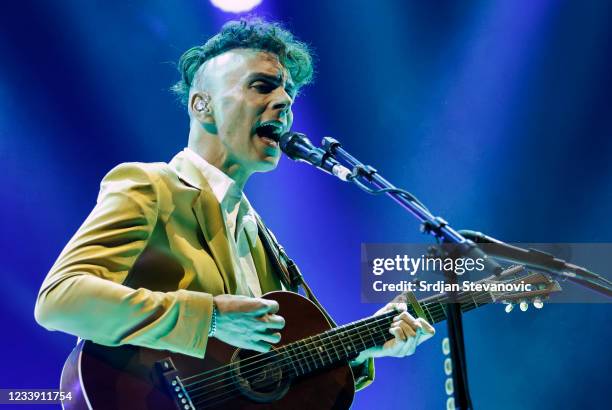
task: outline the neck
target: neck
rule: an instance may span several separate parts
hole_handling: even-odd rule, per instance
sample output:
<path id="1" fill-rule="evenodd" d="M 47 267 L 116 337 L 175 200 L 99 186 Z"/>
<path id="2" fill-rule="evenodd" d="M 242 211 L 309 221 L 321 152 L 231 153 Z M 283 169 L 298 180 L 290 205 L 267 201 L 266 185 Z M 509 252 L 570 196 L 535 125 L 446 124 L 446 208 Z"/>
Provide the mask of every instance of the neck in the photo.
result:
<path id="1" fill-rule="evenodd" d="M 228 154 L 227 150 L 218 140 L 215 136 L 198 134 L 191 130 L 189 135 L 188 148 L 189 148 L 209 163 L 220 170 L 234 180 L 238 187 L 243 190 L 246 183 L 253 172 L 247 169 L 244 165 Z"/>

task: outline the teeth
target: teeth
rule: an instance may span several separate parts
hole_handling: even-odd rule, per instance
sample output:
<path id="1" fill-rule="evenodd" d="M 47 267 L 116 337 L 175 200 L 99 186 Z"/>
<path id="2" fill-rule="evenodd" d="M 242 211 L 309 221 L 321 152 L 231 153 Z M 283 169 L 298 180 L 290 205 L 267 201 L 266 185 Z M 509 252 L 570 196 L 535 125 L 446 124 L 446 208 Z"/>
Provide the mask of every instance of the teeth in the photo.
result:
<path id="1" fill-rule="evenodd" d="M 261 137 L 267 137 L 275 141 L 278 141 L 280 135 L 281 129 L 281 128 L 274 124 L 263 124 L 256 128 L 256 130 L 257 134 Z"/>

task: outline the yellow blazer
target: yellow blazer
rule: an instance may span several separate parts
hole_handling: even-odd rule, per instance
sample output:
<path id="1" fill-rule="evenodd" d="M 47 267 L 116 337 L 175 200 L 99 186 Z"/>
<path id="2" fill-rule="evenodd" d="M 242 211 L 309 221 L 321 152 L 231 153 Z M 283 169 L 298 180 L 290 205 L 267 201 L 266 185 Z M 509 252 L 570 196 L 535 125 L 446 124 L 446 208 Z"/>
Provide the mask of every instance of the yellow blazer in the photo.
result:
<path id="1" fill-rule="evenodd" d="M 183 153 L 179 153 L 168 163 L 125 163 L 114 168 L 103 179 L 96 206 L 62 252 L 43 282 L 35 308 L 35 317 L 40 324 L 50 330 L 60 330 L 101 344 L 113 346 L 127 344 L 167 350 L 197 357 L 204 357 L 212 309 L 212 296 L 219 294 L 234 294 L 236 290 L 235 275 L 220 206 L 204 177 Z M 259 238 L 250 246 L 262 293 L 281 289 L 281 285 Z M 373 379 L 372 362 L 368 379 L 359 383 L 359 387 Z"/>

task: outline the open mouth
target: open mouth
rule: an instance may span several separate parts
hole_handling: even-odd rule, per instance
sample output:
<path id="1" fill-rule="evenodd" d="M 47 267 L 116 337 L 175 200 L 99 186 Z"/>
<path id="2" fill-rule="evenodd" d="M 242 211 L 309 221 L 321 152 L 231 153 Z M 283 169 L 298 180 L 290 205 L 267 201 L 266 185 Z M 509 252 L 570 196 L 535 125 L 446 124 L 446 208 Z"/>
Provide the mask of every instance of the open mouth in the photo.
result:
<path id="1" fill-rule="evenodd" d="M 256 128 L 256 134 L 266 145 L 274 147 L 278 147 L 278 142 L 282 133 L 283 128 L 280 123 L 272 122 L 268 122 L 260 125 Z"/>

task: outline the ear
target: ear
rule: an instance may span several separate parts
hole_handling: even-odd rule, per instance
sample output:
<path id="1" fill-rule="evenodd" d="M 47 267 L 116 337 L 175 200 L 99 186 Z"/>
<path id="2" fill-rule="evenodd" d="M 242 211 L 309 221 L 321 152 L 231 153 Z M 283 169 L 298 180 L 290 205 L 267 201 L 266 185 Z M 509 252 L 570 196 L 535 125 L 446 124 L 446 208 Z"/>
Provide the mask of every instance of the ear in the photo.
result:
<path id="1" fill-rule="evenodd" d="M 197 92 L 192 94 L 189 103 L 189 110 L 192 116 L 202 123 L 207 123 L 214 122 L 214 118 L 211 103 L 211 98 L 209 94 L 205 92 Z"/>

